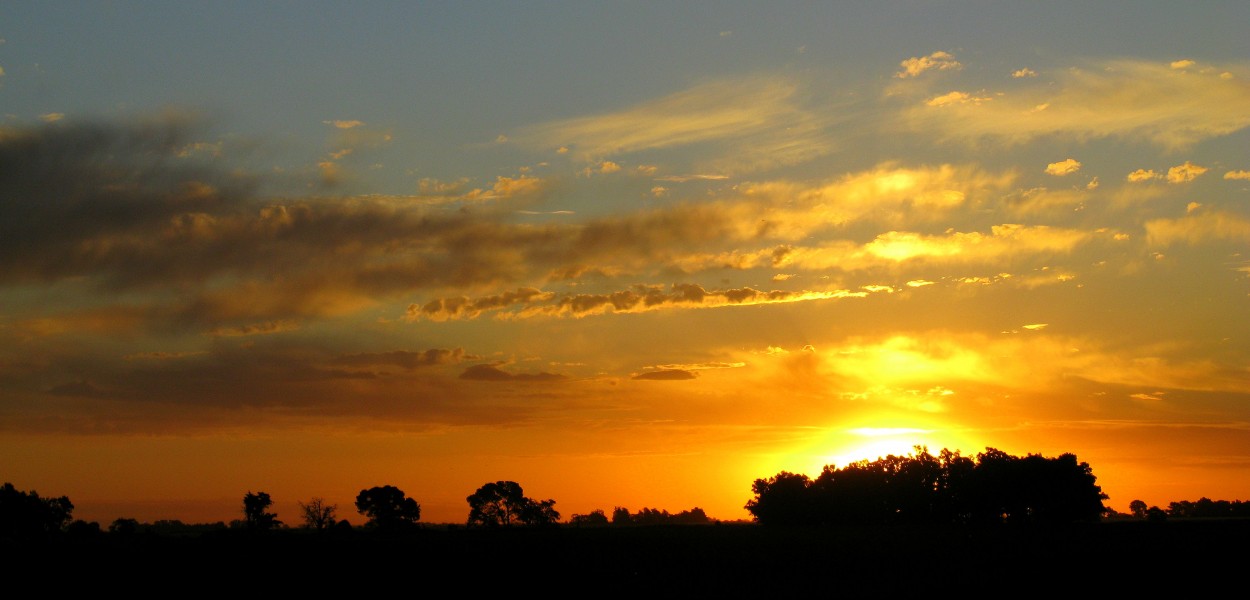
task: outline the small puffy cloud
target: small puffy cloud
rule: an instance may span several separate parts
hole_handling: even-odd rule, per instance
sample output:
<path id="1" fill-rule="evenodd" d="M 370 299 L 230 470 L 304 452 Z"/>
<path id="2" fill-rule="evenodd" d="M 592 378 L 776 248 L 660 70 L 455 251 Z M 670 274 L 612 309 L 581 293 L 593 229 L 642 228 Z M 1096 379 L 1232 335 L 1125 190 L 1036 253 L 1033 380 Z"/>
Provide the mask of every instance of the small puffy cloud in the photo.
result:
<path id="1" fill-rule="evenodd" d="M 1170 168 L 1167 174 L 1167 181 L 1170 183 L 1181 183 L 1190 182 L 1206 172 L 1206 168 L 1187 161 L 1181 165 L 1175 166 Z"/>
<path id="2" fill-rule="evenodd" d="M 365 125 L 364 122 L 357 120 L 327 120 L 322 122 L 339 129 L 349 129 Z"/>
<path id="3" fill-rule="evenodd" d="M 905 284 L 909 287 L 915 288 L 927 286 L 936 284 L 934 283 L 936 282 L 920 279 L 916 280 L 910 280 Z"/>
<path id="4" fill-rule="evenodd" d="M 495 142 L 497 144 L 504 144 L 509 141 L 507 136 L 503 134 L 500 134 L 496 137 Z"/>
<path id="5" fill-rule="evenodd" d="M 662 370 L 647 371 L 631 375 L 631 379 L 638 380 L 666 381 L 691 380 L 698 378 L 698 373 L 694 371 L 679 369 L 660 369 Z"/>
<path id="6" fill-rule="evenodd" d="M 49 123 L 59 121 L 65 118 L 65 113 L 54 112 L 52 113 L 46 113 L 38 116 L 40 120 Z"/>
<path id="7" fill-rule="evenodd" d="M 1038 323 L 1036 324 L 1028 324 L 1021 326 L 1025 329 L 1032 331 L 1037 331 L 1045 328 L 1049 325 L 1045 323 Z"/>
<path id="8" fill-rule="evenodd" d="M 958 69 L 962 68 L 962 64 L 955 60 L 952 54 L 942 51 L 937 51 L 927 56 L 915 57 L 904 60 L 898 64 L 903 68 L 894 76 L 901 79 L 915 77 L 926 71 L 933 70 L 939 70 Z"/>
<path id="9" fill-rule="evenodd" d="M 1242 170 L 1236 170 L 1234 171 L 1229 171 L 1224 174 L 1223 179 L 1230 180 L 1246 180 L 1250 181 L 1250 171 Z"/>
<path id="10" fill-rule="evenodd" d="M 604 160 L 595 165 L 586 167 L 582 172 L 583 175 L 588 177 L 597 174 L 608 174 L 617 172 L 621 170 L 621 166 L 617 163 L 609 160 Z"/>
<path id="11" fill-rule="evenodd" d="M 1091 191 L 1096 190 L 1099 186 L 1099 178 L 1095 175 L 1089 182 L 1086 186 L 1086 189 Z"/>
<path id="12" fill-rule="evenodd" d="M 662 197 L 668 193 L 669 189 L 662 186 L 653 186 L 650 191 L 651 195 L 655 197 Z"/>
<path id="13" fill-rule="evenodd" d="M 1057 176 L 1065 176 L 1080 170 L 1082 164 L 1074 159 L 1070 158 L 1054 163 L 1049 163 L 1045 169 L 1045 173 Z"/>
<path id="14" fill-rule="evenodd" d="M 1011 76 L 1014 78 L 1027 78 L 1036 77 L 1038 74 L 1031 69 L 1027 68 L 1023 68 L 1013 72 Z"/>
<path id="15" fill-rule="evenodd" d="M 1130 173 L 1126 176 L 1126 180 L 1130 182 L 1140 182 L 1153 180 L 1162 178 L 1162 175 L 1151 169 L 1139 169 Z"/>
<path id="16" fill-rule="evenodd" d="M 1196 64 L 1195 61 L 1187 59 L 1183 59 L 1170 62 L 1170 67 L 1173 69 L 1179 69 L 1177 70 L 1185 69 L 1192 66 Z"/>

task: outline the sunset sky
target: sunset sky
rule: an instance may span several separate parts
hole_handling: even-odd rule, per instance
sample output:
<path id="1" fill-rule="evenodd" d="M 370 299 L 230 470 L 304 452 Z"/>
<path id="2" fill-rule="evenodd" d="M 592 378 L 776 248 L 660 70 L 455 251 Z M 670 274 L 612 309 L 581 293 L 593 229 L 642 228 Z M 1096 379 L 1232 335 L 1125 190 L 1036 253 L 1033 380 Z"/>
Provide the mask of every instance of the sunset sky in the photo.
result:
<path id="1" fill-rule="evenodd" d="M 623 507 L 703 508 L 715 519 L 745 519 L 752 479 L 907 451 L 912 447 L 1076 455 L 1091 465 L 1113 508 L 1186 499 L 1250 499 L 1250 2 L 1135 2 L 617 3 L 317 3 L 7 2 L 0 6 L 0 480 L 74 501 L 76 518 L 205 521 L 239 519 L 245 492 L 268 491 L 282 520 L 297 525 L 296 503 L 320 495 L 358 524 L 352 501 L 361 488 L 394 484 L 422 503 L 424 522 L 464 522 L 467 496 L 486 481 L 514 480 L 565 515 Z"/>

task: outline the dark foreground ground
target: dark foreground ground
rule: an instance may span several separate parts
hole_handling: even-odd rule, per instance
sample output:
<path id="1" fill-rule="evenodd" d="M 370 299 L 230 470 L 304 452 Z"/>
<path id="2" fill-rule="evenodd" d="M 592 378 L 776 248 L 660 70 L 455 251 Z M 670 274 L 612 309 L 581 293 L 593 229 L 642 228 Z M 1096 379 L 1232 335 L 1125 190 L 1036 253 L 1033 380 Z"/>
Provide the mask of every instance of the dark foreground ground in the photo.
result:
<path id="1" fill-rule="evenodd" d="M 698 526 L 571 528 L 497 531 L 431 528 L 386 537 L 363 529 L 323 534 L 297 530 L 267 532 L 221 531 L 194 536 L 107 535 L 26 546 L 10 544 L 0 547 L 0 566 L 9 584 L 32 581 L 40 592 L 60 589 L 125 590 L 139 596 L 207 592 L 213 595 L 304 592 L 317 595 L 479 596 L 483 592 L 551 596 L 662 597 L 808 597 L 919 594 L 947 591 L 989 595 L 1086 594 L 1131 591 L 1182 592 L 1186 598 L 1231 586 L 1242 593 L 1250 576 L 1250 520 L 1192 520 L 1164 522 L 1109 522 L 1059 528 L 857 528 L 833 530 L 773 529 L 737 524 Z"/>

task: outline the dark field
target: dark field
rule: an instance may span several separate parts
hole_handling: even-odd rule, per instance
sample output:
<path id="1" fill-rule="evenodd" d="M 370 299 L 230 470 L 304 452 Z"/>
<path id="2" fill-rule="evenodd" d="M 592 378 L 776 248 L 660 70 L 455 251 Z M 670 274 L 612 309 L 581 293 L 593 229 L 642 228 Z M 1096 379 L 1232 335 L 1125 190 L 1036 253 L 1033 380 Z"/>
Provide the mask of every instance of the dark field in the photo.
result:
<path id="1" fill-rule="evenodd" d="M 76 539 L 64 538 L 33 547 L 4 546 L 4 565 L 11 581 L 31 577 L 50 585 L 120 584 L 153 591 L 168 583 L 222 591 L 305 591 L 319 595 L 342 591 L 397 590 L 403 594 L 472 595 L 486 590 L 551 592 L 559 595 L 780 597 L 953 592 L 1000 595 L 1075 594 L 1139 591 L 1185 590 L 1184 597 L 1229 586 L 1242 591 L 1250 571 L 1250 520 L 1180 520 L 1168 522 L 1108 522 L 1058 528 L 873 528 L 829 530 L 773 529 L 741 524 L 694 526 L 479 530 L 431 527 L 386 537 L 361 529 L 319 534 L 298 529 L 259 533 L 225 530 L 185 536 L 137 534 L 128 537 L 106 534 Z"/>

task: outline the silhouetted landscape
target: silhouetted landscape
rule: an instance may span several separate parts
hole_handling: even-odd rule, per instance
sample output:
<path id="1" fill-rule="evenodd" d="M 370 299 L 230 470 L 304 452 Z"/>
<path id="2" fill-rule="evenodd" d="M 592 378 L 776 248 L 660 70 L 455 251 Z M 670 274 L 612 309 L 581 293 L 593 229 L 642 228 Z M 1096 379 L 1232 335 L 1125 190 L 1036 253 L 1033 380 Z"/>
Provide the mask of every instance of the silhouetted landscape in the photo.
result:
<path id="1" fill-rule="evenodd" d="M 1246 501 L 1174 501 L 1164 510 L 1135 500 L 1128 515 L 1109 510 L 1090 466 L 1071 454 L 1014 456 L 991 448 L 971 458 L 944 449 L 936 456 L 919 446 L 914 454 L 826 467 L 817 478 L 785 472 L 755 481 L 746 506 L 754 522 L 721 522 L 696 507 L 675 513 L 656 508 L 597 510 L 561 521 L 555 499 L 531 500 L 516 481 L 488 482 L 467 497 L 468 516 L 464 524 L 421 524 L 419 502 L 392 485 L 361 489 L 353 508 L 369 521 L 355 527 L 320 497 L 299 504 L 301 513 L 288 523 L 269 510 L 273 502 L 268 493 L 248 491 L 241 500 L 241 520 L 204 524 L 118 518 L 106 526 L 71 518 L 75 507 L 68 497 L 42 496 L 7 483 L 0 490 L 0 547 L 7 565 L 36 572 L 54 566 L 85 576 L 105 576 L 139 566 L 164 578 L 201 579 L 251 563 L 275 573 L 331 565 L 347 579 L 328 581 L 284 579 L 273 588 L 323 590 L 345 586 L 350 573 L 369 573 L 371 583 L 440 580 L 477 589 L 574 591 L 609 585 L 613 593 L 791 594 L 800 592 L 921 593 L 927 590 L 1124 590 L 1176 582 L 1196 590 L 1234 580 L 1244 564 L 1250 532 Z"/>

